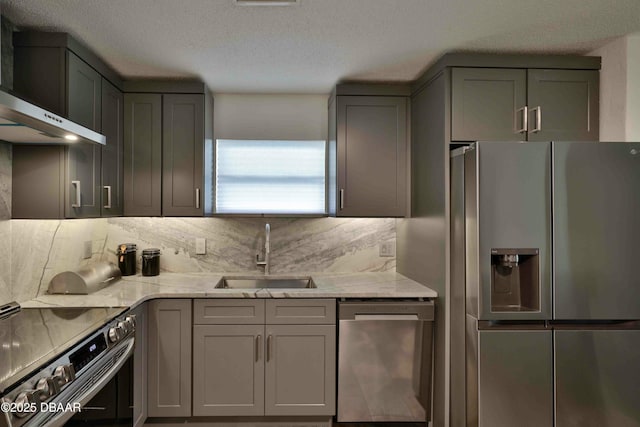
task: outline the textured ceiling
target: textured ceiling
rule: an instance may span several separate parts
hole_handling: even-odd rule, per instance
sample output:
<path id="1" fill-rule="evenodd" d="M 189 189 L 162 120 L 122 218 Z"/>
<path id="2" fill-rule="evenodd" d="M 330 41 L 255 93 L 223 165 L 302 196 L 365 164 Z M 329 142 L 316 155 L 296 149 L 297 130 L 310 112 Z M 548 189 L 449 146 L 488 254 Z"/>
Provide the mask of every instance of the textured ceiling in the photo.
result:
<path id="1" fill-rule="evenodd" d="M 280 7 L 260 7 L 238 6 L 230 0 L 1 0 L 2 12 L 20 27 L 69 32 L 92 48 L 122 75 L 129 77 L 200 77 L 216 92 L 285 93 L 327 93 L 337 81 L 359 79 L 386 81 L 410 81 L 446 51 L 585 53 L 604 44 L 609 39 L 640 30 L 640 0 L 300 0 L 300 5 Z"/>

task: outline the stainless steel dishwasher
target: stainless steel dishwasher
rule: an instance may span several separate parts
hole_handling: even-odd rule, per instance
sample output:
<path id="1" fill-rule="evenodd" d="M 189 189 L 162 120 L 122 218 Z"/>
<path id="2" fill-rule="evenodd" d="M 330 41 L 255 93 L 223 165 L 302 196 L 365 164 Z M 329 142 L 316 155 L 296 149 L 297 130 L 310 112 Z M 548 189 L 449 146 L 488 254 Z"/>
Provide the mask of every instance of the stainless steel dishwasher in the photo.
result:
<path id="1" fill-rule="evenodd" d="M 406 421 L 421 422 L 430 420 L 434 305 L 431 301 L 360 300 L 339 302 L 338 397 L 337 422 L 375 422 Z"/>

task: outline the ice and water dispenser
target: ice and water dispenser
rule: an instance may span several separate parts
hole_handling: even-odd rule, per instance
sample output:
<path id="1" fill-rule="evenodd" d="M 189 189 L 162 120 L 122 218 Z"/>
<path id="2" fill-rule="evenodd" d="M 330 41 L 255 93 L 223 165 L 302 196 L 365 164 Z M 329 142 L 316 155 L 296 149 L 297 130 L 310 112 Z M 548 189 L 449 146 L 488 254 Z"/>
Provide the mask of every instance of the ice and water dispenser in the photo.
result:
<path id="1" fill-rule="evenodd" d="M 533 312 L 540 311 L 539 249 L 491 249 L 491 312 Z"/>

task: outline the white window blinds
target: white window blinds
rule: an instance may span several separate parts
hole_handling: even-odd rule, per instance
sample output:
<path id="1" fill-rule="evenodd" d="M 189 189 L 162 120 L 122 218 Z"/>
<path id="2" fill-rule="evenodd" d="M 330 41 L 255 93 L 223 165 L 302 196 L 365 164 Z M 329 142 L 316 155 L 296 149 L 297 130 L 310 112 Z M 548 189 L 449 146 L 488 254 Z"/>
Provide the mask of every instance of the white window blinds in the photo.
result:
<path id="1" fill-rule="evenodd" d="M 217 213 L 274 214 L 325 214 L 325 141 L 230 140 L 216 140 L 216 170 L 215 209 Z"/>

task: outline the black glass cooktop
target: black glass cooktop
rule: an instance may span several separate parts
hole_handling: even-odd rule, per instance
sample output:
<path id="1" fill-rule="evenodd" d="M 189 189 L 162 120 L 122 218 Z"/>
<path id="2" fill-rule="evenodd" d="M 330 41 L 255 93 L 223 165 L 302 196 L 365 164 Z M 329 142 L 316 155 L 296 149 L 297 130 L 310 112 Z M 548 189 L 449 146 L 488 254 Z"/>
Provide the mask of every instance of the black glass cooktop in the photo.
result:
<path id="1" fill-rule="evenodd" d="M 18 383 L 25 377 L 87 336 L 124 311 L 124 308 L 23 308 L 18 312 L 8 317 L 0 319 L 0 395 L 14 384 Z"/>

